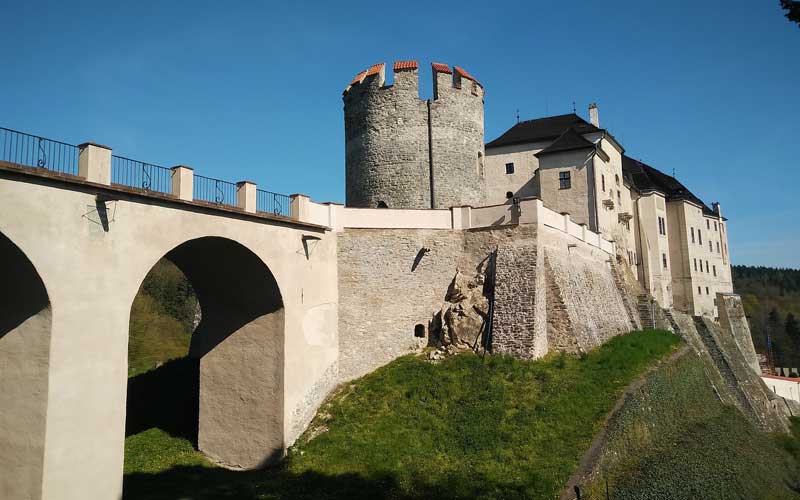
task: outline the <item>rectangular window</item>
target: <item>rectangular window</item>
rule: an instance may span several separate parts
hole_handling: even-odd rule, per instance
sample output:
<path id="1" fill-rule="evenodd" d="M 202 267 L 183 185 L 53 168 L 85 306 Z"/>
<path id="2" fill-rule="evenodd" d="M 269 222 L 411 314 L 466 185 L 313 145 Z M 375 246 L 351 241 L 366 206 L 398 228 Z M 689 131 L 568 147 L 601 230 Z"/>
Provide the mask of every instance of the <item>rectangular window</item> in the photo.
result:
<path id="1" fill-rule="evenodd" d="M 710 229 L 710 220 L 707 219 L 706 221 L 707 223 L 707 229 L 711 230 Z"/>
<path id="2" fill-rule="evenodd" d="M 702 295 L 702 291 L 700 286 L 698 286 L 698 294 L 701 295 Z"/>
<path id="3" fill-rule="evenodd" d="M 569 171 L 563 171 L 559 173 L 559 179 L 560 189 L 567 189 L 571 188 L 571 175 Z"/>
<path id="4" fill-rule="evenodd" d="M 667 257 L 665 253 L 662 253 L 662 257 L 663 267 L 665 269 L 667 269 Z"/>
<path id="5" fill-rule="evenodd" d="M 716 221 L 714 223 L 714 228 L 715 232 L 718 231 L 718 225 Z"/>
<path id="6" fill-rule="evenodd" d="M 710 295 L 709 287 L 706 287 L 706 294 L 709 295 Z"/>
<path id="7" fill-rule="evenodd" d="M 713 274 L 713 276 L 717 276 L 716 270 L 716 266 L 714 266 L 716 265 L 712 266 Z"/>
<path id="8" fill-rule="evenodd" d="M 717 253 L 720 253 L 720 244 L 718 240 L 716 243 L 716 247 Z"/>
<path id="9" fill-rule="evenodd" d="M 702 245 L 702 234 L 700 229 L 698 229 L 698 240 L 700 245 Z"/>
<path id="10" fill-rule="evenodd" d="M 693 259 L 694 265 L 694 271 L 697 272 L 698 268 L 697 263 L 697 259 L 695 258 Z"/>
<path id="11" fill-rule="evenodd" d="M 604 175 L 601 174 L 601 184 L 602 192 L 605 192 L 606 189 L 605 184 L 605 180 Z"/>
<path id="12" fill-rule="evenodd" d="M 706 267 L 706 271 L 707 273 L 710 272 L 709 266 L 709 262 L 707 260 L 705 261 Z"/>
<path id="13" fill-rule="evenodd" d="M 691 229 L 690 227 L 691 233 L 691 242 L 694 243 L 695 243 L 695 234 L 693 226 Z"/>
<path id="14" fill-rule="evenodd" d="M 621 193 L 618 189 L 617 192 L 618 203 L 621 207 Z"/>
<path id="15" fill-rule="evenodd" d="M 514 172 L 514 164 L 513 162 L 511 163 L 506 163 L 505 166 L 506 174 L 513 174 Z"/>
<path id="16" fill-rule="evenodd" d="M 709 251 L 712 252 L 713 252 L 713 246 L 712 241 L 709 241 Z"/>

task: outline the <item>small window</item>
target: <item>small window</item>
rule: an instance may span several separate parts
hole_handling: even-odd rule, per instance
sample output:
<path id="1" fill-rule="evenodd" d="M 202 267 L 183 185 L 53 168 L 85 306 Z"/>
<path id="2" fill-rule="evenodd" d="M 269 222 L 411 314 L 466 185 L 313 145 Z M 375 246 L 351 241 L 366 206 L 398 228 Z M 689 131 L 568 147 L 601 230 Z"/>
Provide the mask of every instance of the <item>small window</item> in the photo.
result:
<path id="1" fill-rule="evenodd" d="M 665 253 L 662 253 L 662 258 L 663 268 L 666 269 L 667 269 L 668 265 L 667 264 L 667 257 Z"/>
<path id="2" fill-rule="evenodd" d="M 712 266 L 713 276 L 715 277 L 717 276 L 716 267 L 715 265 Z"/>
<path id="3" fill-rule="evenodd" d="M 658 219 L 659 234 L 662 235 L 666 235 L 666 225 L 665 220 L 664 218 L 659 216 Z"/>
<path id="4" fill-rule="evenodd" d="M 414 330 L 414 336 L 418 338 L 424 338 L 425 336 L 425 326 L 422 324 L 416 324 Z"/>
<path id="5" fill-rule="evenodd" d="M 714 224 L 714 228 L 715 232 L 718 231 L 718 224 L 715 220 Z"/>
<path id="6" fill-rule="evenodd" d="M 693 259 L 694 263 L 694 271 L 697 272 L 698 268 L 697 263 L 697 259 L 695 258 Z"/>
<path id="7" fill-rule="evenodd" d="M 617 192 L 618 203 L 620 206 L 621 208 L 621 193 L 618 189 Z"/>
<path id="8" fill-rule="evenodd" d="M 615 181 L 617 186 L 619 186 L 620 182 L 618 174 L 615 174 Z"/>
<path id="9" fill-rule="evenodd" d="M 513 162 L 511 163 L 506 163 L 505 166 L 506 174 L 513 174 L 514 172 L 514 164 Z"/>
<path id="10" fill-rule="evenodd" d="M 709 251 L 712 252 L 713 252 L 713 246 L 712 241 L 709 241 Z"/>
<path id="11" fill-rule="evenodd" d="M 604 193 L 606 189 L 605 186 L 605 180 L 604 175 L 601 174 L 601 182 L 602 190 Z"/>
<path id="12" fill-rule="evenodd" d="M 694 243 L 695 243 L 695 234 L 693 226 L 691 229 L 690 227 L 691 233 L 691 242 Z"/>
<path id="13" fill-rule="evenodd" d="M 698 240 L 700 245 L 702 245 L 702 234 L 700 229 L 698 229 Z"/>
<path id="14" fill-rule="evenodd" d="M 710 272 L 709 263 L 706 259 L 705 263 L 706 265 L 706 272 L 708 273 Z"/>
<path id="15" fill-rule="evenodd" d="M 718 240 L 716 243 L 716 249 L 717 253 L 720 253 L 720 244 Z"/>
<path id="16" fill-rule="evenodd" d="M 710 220 L 706 219 L 707 225 L 707 229 L 711 230 L 710 229 Z"/>
<path id="17" fill-rule="evenodd" d="M 571 173 L 568 171 L 559 172 L 559 181 L 560 189 L 571 189 Z"/>
<path id="18" fill-rule="evenodd" d="M 698 295 L 702 295 L 702 290 L 700 286 L 698 286 Z"/>
<path id="19" fill-rule="evenodd" d="M 507 192 L 506 193 L 506 199 L 512 199 L 513 197 L 513 192 L 509 191 Z"/>
<path id="20" fill-rule="evenodd" d="M 710 295 L 709 287 L 706 287 L 706 294 L 709 295 Z"/>

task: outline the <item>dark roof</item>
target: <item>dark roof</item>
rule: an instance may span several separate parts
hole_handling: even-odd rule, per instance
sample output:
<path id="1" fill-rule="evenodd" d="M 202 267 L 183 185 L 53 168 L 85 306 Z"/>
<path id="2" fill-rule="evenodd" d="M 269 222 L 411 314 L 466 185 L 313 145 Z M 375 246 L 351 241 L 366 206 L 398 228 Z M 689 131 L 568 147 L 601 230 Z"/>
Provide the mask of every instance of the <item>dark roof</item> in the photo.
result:
<path id="1" fill-rule="evenodd" d="M 583 134 L 601 131 L 596 127 L 575 114 L 570 114 L 554 116 L 519 122 L 496 139 L 486 144 L 486 148 L 496 147 L 541 141 L 556 139 L 566 130 L 572 128 L 579 134 Z"/>
<path id="2" fill-rule="evenodd" d="M 547 147 L 536 154 L 537 157 L 552 153 L 568 151 L 591 148 L 594 148 L 594 144 L 586 139 L 572 128 L 568 128 L 552 143 Z"/>
<path id="3" fill-rule="evenodd" d="M 673 177 L 666 174 L 638 160 L 623 155 L 622 160 L 623 175 L 628 178 L 632 185 L 641 192 L 652 191 L 657 191 L 662 193 L 668 201 L 679 200 L 686 200 L 701 206 L 704 214 L 715 216 L 716 214 L 701 200 L 690 191 L 683 184 Z"/>

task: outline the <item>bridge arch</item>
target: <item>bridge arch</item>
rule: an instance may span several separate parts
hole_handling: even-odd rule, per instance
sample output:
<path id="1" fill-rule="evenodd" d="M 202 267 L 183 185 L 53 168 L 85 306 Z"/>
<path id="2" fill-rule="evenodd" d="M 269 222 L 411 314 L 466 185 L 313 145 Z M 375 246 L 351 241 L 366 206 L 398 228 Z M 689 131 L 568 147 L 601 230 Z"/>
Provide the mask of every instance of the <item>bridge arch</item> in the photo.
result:
<path id="1" fill-rule="evenodd" d="M 49 371 L 49 357 L 52 317 L 49 295 L 44 283 L 34 265 L 20 248 L 0 231 L 0 332 L 0 430 L 0 491 L 12 498 L 36 498 L 40 497 L 43 469 Z"/>
<path id="2" fill-rule="evenodd" d="M 250 249 L 231 239 L 214 236 L 205 236 L 185 241 L 162 256 L 175 264 L 184 274 L 193 287 L 201 309 L 201 319 L 192 335 L 188 357 L 196 362 L 198 386 L 187 386 L 185 390 L 197 390 L 197 444 L 199 449 L 217 463 L 233 468 L 255 468 L 280 458 L 284 451 L 283 392 L 284 336 L 285 326 L 284 303 L 277 281 L 267 265 Z M 132 406 L 143 403 L 128 400 L 129 419 Z M 129 399 L 132 386 L 129 382 Z"/>

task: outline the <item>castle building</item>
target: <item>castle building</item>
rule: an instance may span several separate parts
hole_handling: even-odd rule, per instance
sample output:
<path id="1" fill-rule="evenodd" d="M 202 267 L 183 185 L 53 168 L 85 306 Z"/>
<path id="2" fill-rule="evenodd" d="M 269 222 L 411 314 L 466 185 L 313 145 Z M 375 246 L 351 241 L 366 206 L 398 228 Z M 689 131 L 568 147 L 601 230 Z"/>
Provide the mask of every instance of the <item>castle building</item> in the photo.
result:
<path id="1" fill-rule="evenodd" d="M 521 200 L 535 198 L 555 212 L 569 215 L 572 221 L 614 243 L 618 261 L 628 267 L 645 291 L 663 307 L 695 315 L 718 316 L 716 293 L 732 293 L 732 285 L 727 238 L 727 223 L 717 202 L 712 210 L 675 178 L 626 155 L 624 148 L 609 131 L 600 127 L 598 106 L 589 106 L 589 122 L 574 113 L 518 122 L 497 138 L 484 145 L 484 87 L 463 69 L 433 62 L 433 99 L 419 99 L 417 61 L 402 61 L 394 64 L 394 85 L 385 85 L 385 64 L 377 64 L 358 74 L 343 93 L 346 143 L 346 206 L 363 208 L 430 209 L 470 206 L 515 205 Z"/>

